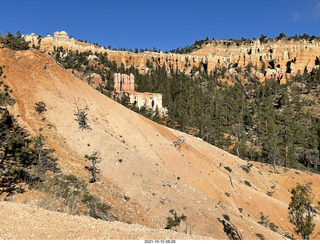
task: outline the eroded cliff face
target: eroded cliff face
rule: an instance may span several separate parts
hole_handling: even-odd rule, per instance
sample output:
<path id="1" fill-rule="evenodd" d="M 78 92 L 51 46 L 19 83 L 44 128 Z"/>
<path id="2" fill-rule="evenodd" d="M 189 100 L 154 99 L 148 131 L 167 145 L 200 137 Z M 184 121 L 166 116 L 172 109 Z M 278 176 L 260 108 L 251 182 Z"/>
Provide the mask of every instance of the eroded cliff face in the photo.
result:
<path id="1" fill-rule="evenodd" d="M 319 65 L 320 45 L 319 47 L 320 42 L 316 40 L 311 41 L 303 40 L 296 41 L 294 40 L 270 40 L 266 43 L 260 43 L 259 39 L 251 42 L 251 44 L 241 45 L 238 46 L 234 43 L 230 43 L 229 45 L 225 45 L 223 41 L 217 41 L 211 43 L 199 50 L 192 53 L 192 55 L 206 55 L 207 61 L 208 71 L 214 70 L 216 65 L 221 64 L 227 67 L 231 65 L 234 67 L 245 67 L 250 63 L 260 69 L 261 69 L 264 63 L 266 69 L 264 73 L 257 74 L 260 79 L 271 78 L 277 78 L 281 80 L 287 76 L 288 78 L 295 75 L 299 72 L 303 73 L 305 71 L 310 72 L 315 66 Z"/>
<path id="2" fill-rule="evenodd" d="M 140 69 L 141 73 L 147 73 L 147 62 L 159 65 L 165 65 L 168 71 L 171 69 L 190 72 L 193 66 L 198 67 L 209 72 L 215 70 L 217 66 L 228 68 L 245 67 L 250 63 L 260 71 L 256 72 L 257 77 L 262 81 L 268 78 L 274 78 L 284 82 L 288 78 L 295 75 L 299 72 L 309 72 L 316 66 L 320 64 L 320 42 L 317 40 L 310 41 L 304 40 L 290 40 L 285 39 L 279 40 L 270 40 L 266 43 L 260 43 L 259 39 L 251 41 L 251 44 L 242 44 L 238 45 L 234 42 L 230 41 L 212 41 L 201 49 L 189 54 L 158 53 L 152 52 L 134 53 L 126 51 L 115 51 L 107 49 L 87 43 L 80 42 L 68 37 L 67 33 L 63 31 L 54 33 L 53 37 L 49 35 L 39 41 L 38 35 L 32 34 L 26 36 L 26 40 L 36 47 L 40 45 L 40 49 L 48 52 L 52 52 L 57 48 L 62 46 L 64 50 L 71 51 L 86 52 L 90 51 L 94 53 L 99 52 L 108 53 L 108 60 L 123 64 L 127 67 L 134 66 Z M 261 68 L 265 65 L 265 69 Z"/>
<path id="3" fill-rule="evenodd" d="M 91 51 L 92 53 L 99 52 L 104 52 L 107 50 L 103 48 L 93 45 L 93 44 L 77 41 L 73 38 L 69 38 L 69 37 L 65 31 L 60 31 L 62 32 L 55 32 L 53 37 L 49 34 L 45 37 L 42 38 L 37 35 L 34 33 L 25 36 L 26 41 L 29 41 L 31 46 L 39 47 L 41 51 L 42 50 L 51 53 L 56 49 L 59 47 L 63 47 L 64 50 L 71 51 L 77 51 L 81 53 L 83 52 L 87 52 Z"/>
<path id="4" fill-rule="evenodd" d="M 125 74 L 115 73 L 114 76 L 114 99 L 118 98 L 121 100 L 122 95 L 125 95 L 129 97 L 129 104 L 133 104 L 139 108 L 143 107 L 144 106 L 149 109 L 156 111 L 157 108 L 161 116 L 166 116 L 168 111 L 167 110 L 167 109 L 162 106 L 162 94 L 160 93 L 153 93 L 145 92 L 143 93 L 134 91 L 135 85 L 134 87 L 135 78 L 133 74 L 132 73 L 129 75 Z"/>

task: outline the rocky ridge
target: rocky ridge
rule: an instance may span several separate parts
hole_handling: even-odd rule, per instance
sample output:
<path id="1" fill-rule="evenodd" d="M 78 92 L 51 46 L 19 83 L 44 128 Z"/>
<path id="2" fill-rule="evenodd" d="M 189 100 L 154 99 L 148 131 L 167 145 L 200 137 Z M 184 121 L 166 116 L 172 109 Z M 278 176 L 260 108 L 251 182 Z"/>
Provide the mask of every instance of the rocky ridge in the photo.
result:
<path id="1" fill-rule="evenodd" d="M 145 72 L 147 62 L 166 66 L 168 71 L 172 69 L 190 72 L 193 66 L 201 68 L 209 72 L 215 70 L 217 66 L 229 68 L 241 67 L 245 67 L 250 63 L 260 69 L 265 65 L 265 70 L 256 72 L 257 77 L 262 81 L 267 78 L 275 78 L 284 83 L 288 78 L 297 74 L 297 73 L 310 72 L 315 66 L 319 65 L 320 49 L 320 42 L 316 39 L 311 41 L 303 40 L 271 39 L 266 43 L 262 42 L 258 39 L 252 40 L 250 44 L 243 43 L 239 45 L 231 41 L 212 41 L 200 49 L 189 54 L 159 53 L 146 51 L 142 53 L 134 53 L 126 51 L 115 51 L 87 43 L 80 42 L 68 37 L 67 33 L 63 31 L 61 32 L 56 32 L 53 37 L 49 35 L 40 40 L 34 33 L 30 35 L 26 35 L 26 40 L 31 42 L 31 46 L 39 47 L 40 49 L 48 52 L 52 52 L 60 46 L 65 50 L 72 51 L 86 52 L 90 51 L 93 53 L 98 52 L 107 53 L 109 61 L 115 61 L 119 64 L 123 64 L 127 67 L 134 66 Z"/>

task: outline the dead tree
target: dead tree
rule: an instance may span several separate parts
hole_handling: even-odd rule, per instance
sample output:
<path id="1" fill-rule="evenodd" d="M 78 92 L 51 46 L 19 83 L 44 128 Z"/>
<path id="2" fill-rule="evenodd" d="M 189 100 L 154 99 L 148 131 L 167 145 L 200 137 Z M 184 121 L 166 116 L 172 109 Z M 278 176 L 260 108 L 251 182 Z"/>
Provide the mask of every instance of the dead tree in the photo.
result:
<path id="1" fill-rule="evenodd" d="M 88 107 L 87 105 L 84 109 L 80 109 L 77 104 L 76 102 L 75 102 L 77 110 L 74 114 L 77 118 L 75 119 L 78 123 L 80 129 L 85 129 L 90 130 L 91 128 L 88 124 L 87 114 L 86 111 L 90 109 Z"/>
<path id="2" fill-rule="evenodd" d="M 185 138 L 183 136 L 179 136 L 178 138 L 179 139 L 175 141 L 170 144 L 179 149 L 181 148 L 181 144 L 185 142 Z"/>
<path id="3" fill-rule="evenodd" d="M 236 193 L 238 193 L 234 185 L 233 186 L 232 178 L 232 174 L 230 174 L 229 177 L 231 185 Z"/>
<path id="4" fill-rule="evenodd" d="M 89 161 L 90 161 L 90 166 L 85 166 L 85 168 L 91 172 L 92 176 L 92 177 L 89 181 L 89 183 L 94 183 L 97 179 L 97 174 L 98 174 L 100 170 L 98 169 L 97 164 L 100 163 L 101 159 L 102 158 L 98 155 L 101 153 L 97 152 L 94 152 L 90 155 L 85 155 L 85 159 Z"/>
<path id="5" fill-rule="evenodd" d="M 265 178 L 270 181 L 273 185 L 279 189 L 278 185 L 268 178 L 266 177 L 261 170 L 258 171 L 260 175 L 261 173 L 262 177 L 263 175 L 264 177 Z"/>

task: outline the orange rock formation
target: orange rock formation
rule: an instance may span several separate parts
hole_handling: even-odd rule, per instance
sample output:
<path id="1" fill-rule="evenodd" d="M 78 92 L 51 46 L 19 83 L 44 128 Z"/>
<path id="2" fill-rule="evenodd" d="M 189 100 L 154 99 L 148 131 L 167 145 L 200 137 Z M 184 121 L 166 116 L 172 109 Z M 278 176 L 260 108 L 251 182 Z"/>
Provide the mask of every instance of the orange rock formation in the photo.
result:
<path id="1" fill-rule="evenodd" d="M 216 69 L 217 66 L 232 67 L 244 67 L 251 63 L 259 68 L 264 64 L 267 69 L 264 73 L 257 72 L 256 74 L 261 81 L 267 78 L 274 78 L 284 81 L 288 77 L 295 75 L 299 72 L 303 73 L 305 71 L 310 72 L 315 66 L 319 65 L 320 48 L 318 40 L 309 41 L 305 40 L 270 40 L 266 43 L 261 43 L 259 39 L 251 41 L 251 44 L 244 44 L 236 45 L 236 43 L 231 41 L 212 41 L 201 49 L 189 54 L 158 53 L 152 52 L 134 53 L 126 51 L 114 51 L 110 50 L 90 44 L 77 41 L 72 38 L 69 38 L 66 32 L 63 31 L 54 33 L 54 37 L 48 36 L 41 39 L 40 49 L 49 52 L 53 52 L 54 48 L 63 47 L 63 50 L 85 52 L 102 52 L 108 54 L 108 60 L 115 61 L 119 64 L 122 63 L 127 67 L 133 65 L 139 69 L 144 70 L 148 61 L 157 64 L 166 66 L 168 70 L 173 69 L 189 72 L 193 66 L 202 68 L 210 72 Z M 38 38 L 34 33 L 26 36 L 26 40 L 31 42 L 31 45 L 39 46 Z"/>
<path id="2" fill-rule="evenodd" d="M 152 93 L 144 92 L 146 93 L 135 92 L 134 89 L 134 82 L 135 78 L 133 74 L 132 73 L 129 75 L 125 74 L 115 73 L 114 76 L 114 98 L 119 97 L 124 94 L 128 96 L 129 98 L 129 103 L 133 104 L 139 108 L 143 107 L 144 106 L 155 111 L 158 107 L 159 113 L 163 116 L 165 116 L 167 112 L 167 109 L 162 106 L 162 94 L 160 93 Z"/>

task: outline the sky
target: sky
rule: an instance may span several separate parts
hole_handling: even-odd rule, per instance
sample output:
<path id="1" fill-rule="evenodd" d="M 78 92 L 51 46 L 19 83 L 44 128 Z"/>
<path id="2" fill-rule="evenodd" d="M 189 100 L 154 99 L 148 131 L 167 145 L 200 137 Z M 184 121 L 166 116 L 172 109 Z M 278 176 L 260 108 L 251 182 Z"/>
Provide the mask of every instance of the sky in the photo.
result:
<path id="1" fill-rule="evenodd" d="M 125 0 L 104 1 L 100 0 L 90 1 L 57 0 L 53 1 L 35 0 L 17 0 L 15 1 L 0 1 L 0 32 L 3 36 L 8 31 L 15 34 L 18 30 L 23 34 L 35 33 L 44 36 L 63 30 L 76 39 L 86 40 L 92 43 L 97 43 L 102 46 L 114 48 L 146 48 L 151 49 L 155 47 L 164 51 L 191 45 L 197 40 L 208 38 L 223 39 L 259 38 L 263 34 L 274 38 L 282 32 L 289 36 L 306 34 L 320 36 L 320 0 L 239 0 L 193 0 L 167 0 L 155 1 L 137 0 L 133 1 Z"/>

